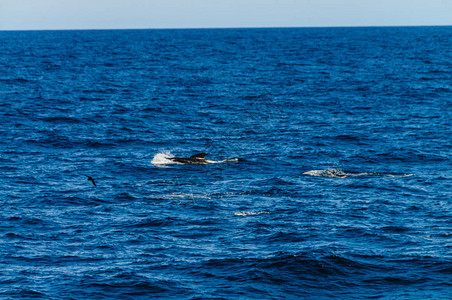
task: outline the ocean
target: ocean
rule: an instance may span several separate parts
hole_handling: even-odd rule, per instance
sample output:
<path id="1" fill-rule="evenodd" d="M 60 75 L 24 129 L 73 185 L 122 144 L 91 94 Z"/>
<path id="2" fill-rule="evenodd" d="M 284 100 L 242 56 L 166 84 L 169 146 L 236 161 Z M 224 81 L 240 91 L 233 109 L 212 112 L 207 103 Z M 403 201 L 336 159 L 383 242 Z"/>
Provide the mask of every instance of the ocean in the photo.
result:
<path id="1" fill-rule="evenodd" d="M 374 27 L 370 28 L 313 28 L 65 31 L 0 31 L 0 299 L 452 299 L 452 27 Z M 207 164 L 185 164 L 171 158 L 187 158 L 198 153 L 206 153 Z"/>

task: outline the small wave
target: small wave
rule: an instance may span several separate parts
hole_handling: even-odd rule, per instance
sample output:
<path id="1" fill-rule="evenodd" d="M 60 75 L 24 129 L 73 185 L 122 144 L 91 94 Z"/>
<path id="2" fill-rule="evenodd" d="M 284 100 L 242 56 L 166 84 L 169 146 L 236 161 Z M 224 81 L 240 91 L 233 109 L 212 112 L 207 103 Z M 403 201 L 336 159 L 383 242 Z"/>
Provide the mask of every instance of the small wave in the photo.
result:
<path id="1" fill-rule="evenodd" d="M 120 200 L 134 200 L 137 198 L 135 197 L 130 194 L 126 192 L 123 192 L 115 196 L 115 199 Z"/>
<path id="2" fill-rule="evenodd" d="M 252 216 L 264 214 L 269 214 L 269 212 L 265 211 L 256 212 L 250 211 L 241 211 L 239 212 L 235 212 L 234 215 L 237 216 Z"/>
<path id="3" fill-rule="evenodd" d="M 140 220 L 129 225 L 127 226 L 133 228 L 154 227 L 160 227 L 169 226 L 177 221 L 177 220 L 170 217 L 166 217 L 162 218 L 148 218 Z"/>
<path id="4" fill-rule="evenodd" d="M 302 173 L 306 175 L 317 177 L 337 178 L 358 177 L 366 177 L 370 176 L 387 177 L 405 177 L 414 176 L 414 174 L 393 174 L 389 173 L 369 172 L 355 172 L 345 171 L 341 169 L 325 169 L 321 170 L 312 170 Z"/>
<path id="5" fill-rule="evenodd" d="M 61 123 L 78 124 L 83 122 L 80 119 L 72 117 L 59 116 L 56 116 L 52 117 L 47 117 L 42 120 L 46 122 L 57 123 Z"/>
<path id="6" fill-rule="evenodd" d="M 98 149 L 107 148 L 111 148 L 115 146 L 115 144 L 114 143 L 99 141 L 94 141 L 88 140 L 90 141 L 81 141 L 82 145 L 85 145 L 90 148 Z"/>
<path id="7" fill-rule="evenodd" d="M 14 79 L 6 78 L 7 79 L 2 78 L 1 77 L 0 82 L 3 82 L 8 84 L 23 83 L 33 82 L 25 78 L 21 78 L 21 77 L 19 78 L 12 78 Z"/>
<path id="8" fill-rule="evenodd" d="M 211 199 L 211 197 L 207 194 L 186 193 L 170 193 L 172 194 L 163 195 L 163 198 L 170 199 L 184 199 L 186 198 L 193 199 L 197 198 L 202 199 Z"/>
<path id="9" fill-rule="evenodd" d="M 47 298 L 45 294 L 41 293 L 41 292 L 30 289 L 23 289 L 19 291 L 15 294 L 20 298 Z"/>

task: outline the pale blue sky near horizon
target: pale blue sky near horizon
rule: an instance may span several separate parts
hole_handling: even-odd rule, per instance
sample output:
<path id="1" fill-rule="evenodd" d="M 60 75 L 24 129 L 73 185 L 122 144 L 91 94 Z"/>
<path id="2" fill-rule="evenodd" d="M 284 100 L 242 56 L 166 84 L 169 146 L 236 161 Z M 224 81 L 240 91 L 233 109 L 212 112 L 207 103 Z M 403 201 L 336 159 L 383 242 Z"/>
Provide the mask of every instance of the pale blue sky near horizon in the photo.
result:
<path id="1" fill-rule="evenodd" d="M 452 0 L 381 0 L 375 1 L 357 0 L 192 0 L 27 0 L 0 0 L 0 30 L 102 29 L 188 28 L 223 28 L 246 27 L 306 27 L 395 26 L 452 25 Z"/>

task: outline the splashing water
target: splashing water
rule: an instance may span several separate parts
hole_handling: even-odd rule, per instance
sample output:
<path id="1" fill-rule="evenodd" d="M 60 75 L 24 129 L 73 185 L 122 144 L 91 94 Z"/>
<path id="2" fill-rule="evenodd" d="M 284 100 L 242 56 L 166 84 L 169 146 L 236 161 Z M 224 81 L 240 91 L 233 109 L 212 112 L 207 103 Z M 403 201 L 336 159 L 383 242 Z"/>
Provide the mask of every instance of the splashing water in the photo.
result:
<path id="1" fill-rule="evenodd" d="M 165 152 L 160 152 L 154 155 L 153 160 L 152 158 L 151 164 L 158 167 L 166 167 L 166 165 L 171 164 L 175 164 L 177 163 L 169 159 L 175 157 L 168 151 L 163 151 Z"/>

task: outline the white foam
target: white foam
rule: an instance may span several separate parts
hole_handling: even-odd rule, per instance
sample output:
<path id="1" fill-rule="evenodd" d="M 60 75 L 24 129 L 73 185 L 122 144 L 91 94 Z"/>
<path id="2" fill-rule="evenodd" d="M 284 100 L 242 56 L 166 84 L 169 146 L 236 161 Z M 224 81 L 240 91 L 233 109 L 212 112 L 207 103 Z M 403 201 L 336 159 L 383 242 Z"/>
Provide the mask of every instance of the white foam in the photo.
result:
<path id="1" fill-rule="evenodd" d="M 414 176 L 414 174 L 387 174 L 384 176 L 389 177 L 407 177 Z"/>
<path id="2" fill-rule="evenodd" d="M 229 158 L 231 159 L 227 159 L 220 162 L 239 162 L 239 159 L 237 158 Z"/>
<path id="3" fill-rule="evenodd" d="M 257 212 L 249 211 L 241 211 L 239 212 L 235 212 L 234 215 L 237 216 L 252 216 L 264 214 L 268 214 L 270 212 L 264 211 Z"/>
<path id="4" fill-rule="evenodd" d="M 318 177 L 323 177 L 340 178 L 344 178 L 350 175 L 340 169 L 327 169 L 323 170 L 313 170 L 302 173 L 305 175 L 308 175 Z"/>
<path id="5" fill-rule="evenodd" d="M 326 169 L 322 170 L 312 170 L 302 173 L 305 175 L 313 176 L 318 177 L 338 178 L 357 177 L 374 176 L 385 177 L 407 177 L 415 175 L 413 174 L 392 174 L 388 173 L 366 172 L 359 173 L 347 172 L 340 169 Z"/>
<path id="6" fill-rule="evenodd" d="M 153 160 L 152 158 L 151 164 L 152 164 L 158 167 L 165 167 L 165 165 L 170 164 L 175 164 L 177 163 L 169 159 L 173 157 L 175 157 L 168 151 L 163 151 L 165 152 L 160 152 L 154 155 Z"/>

